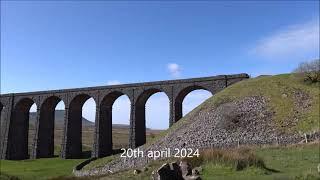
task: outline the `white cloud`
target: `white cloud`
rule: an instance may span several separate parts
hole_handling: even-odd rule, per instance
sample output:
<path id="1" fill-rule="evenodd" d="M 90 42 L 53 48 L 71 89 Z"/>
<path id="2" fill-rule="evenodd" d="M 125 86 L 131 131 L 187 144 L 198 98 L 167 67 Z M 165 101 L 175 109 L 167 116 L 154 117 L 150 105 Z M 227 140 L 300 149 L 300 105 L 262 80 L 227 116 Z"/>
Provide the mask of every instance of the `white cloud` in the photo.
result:
<path id="1" fill-rule="evenodd" d="M 37 105 L 34 103 L 30 108 L 29 112 L 37 112 Z"/>
<path id="2" fill-rule="evenodd" d="M 93 98 L 89 98 L 83 105 L 82 110 L 82 116 L 88 120 L 94 122 L 95 122 L 96 104 L 95 100 Z"/>
<path id="3" fill-rule="evenodd" d="M 116 85 L 121 84 L 120 81 L 116 80 L 111 80 L 107 82 L 107 85 Z"/>
<path id="4" fill-rule="evenodd" d="M 156 93 L 150 97 L 146 103 L 146 125 L 148 128 L 157 129 L 167 129 L 169 126 L 169 100 L 166 94 L 164 93 Z"/>
<path id="5" fill-rule="evenodd" d="M 301 24 L 293 25 L 279 30 L 270 35 L 263 38 L 258 41 L 254 48 L 252 48 L 250 52 L 256 55 L 260 56 L 264 58 L 276 60 L 281 59 L 290 59 L 291 57 L 302 58 L 307 58 L 311 54 L 314 56 L 318 56 L 319 52 L 319 23 L 318 19 Z"/>
<path id="6" fill-rule="evenodd" d="M 175 78 L 180 77 L 181 73 L 181 69 L 179 65 L 175 63 L 169 63 L 167 66 L 168 71 L 170 72 L 171 76 Z"/>
<path id="7" fill-rule="evenodd" d="M 114 124 L 130 124 L 130 102 L 129 98 L 125 95 L 121 96 L 114 102 L 112 109 L 113 109 L 112 120 L 113 125 Z"/>
<path id="8" fill-rule="evenodd" d="M 183 115 L 185 115 L 191 111 L 196 107 L 202 103 L 207 99 L 211 97 L 212 95 L 209 91 L 201 90 L 197 90 L 193 91 L 186 96 L 183 102 Z"/>

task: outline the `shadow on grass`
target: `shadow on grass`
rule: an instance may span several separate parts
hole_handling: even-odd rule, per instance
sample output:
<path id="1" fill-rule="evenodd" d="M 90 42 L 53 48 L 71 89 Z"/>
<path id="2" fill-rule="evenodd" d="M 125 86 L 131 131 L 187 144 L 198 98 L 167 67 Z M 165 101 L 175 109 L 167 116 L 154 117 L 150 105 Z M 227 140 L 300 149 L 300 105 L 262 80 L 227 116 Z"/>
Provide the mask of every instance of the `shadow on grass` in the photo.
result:
<path id="1" fill-rule="evenodd" d="M 268 171 L 274 173 L 280 173 L 281 171 L 275 169 L 269 168 L 265 166 L 263 168 Z"/>
<path id="2" fill-rule="evenodd" d="M 122 148 L 117 148 L 119 149 L 113 149 L 113 151 L 112 155 L 118 154 L 124 152 L 120 149 Z"/>
<path id="3" fill-rule="evenodd" d="M 92 152 L 93 151 L 89 150 L 87 151 L 83 151 L 81 155 L 81 159 L 87 159 L 91 158 Z"/>

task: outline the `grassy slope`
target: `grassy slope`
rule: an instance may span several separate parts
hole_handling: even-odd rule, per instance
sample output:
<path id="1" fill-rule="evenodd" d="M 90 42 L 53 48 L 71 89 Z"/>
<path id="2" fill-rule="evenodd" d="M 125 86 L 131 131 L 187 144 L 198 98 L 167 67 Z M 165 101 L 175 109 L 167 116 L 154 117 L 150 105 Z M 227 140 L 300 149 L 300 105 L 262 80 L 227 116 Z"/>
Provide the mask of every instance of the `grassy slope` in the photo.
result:
<path id="1" fill-rule="evenodd" d="M 248 96 L 261 95 L 267 98 L 269 101 L 268 103 L 270 108 L 275 112 L 275 116 L 273 120 L 278 124 L 279 128 L 285 131 L 290 130 L 295 130 L 299 131 L 306 132 L 319 129 L 319 84 L 308 84 L 303 82 L 303 78 L 296 75 L 290 74 L 279 75 L 266 77 L 256 78 L 244 81 L 233 85 L 223 91 L 219 93 L 215 97 L 210 99 L 205 103 L 203 104 L 204 108 L 211 106 L 216 106 L 222 103 L 242 98 Z M 312 104 L 310 110 L 306 112 L 300 114 L 300 122 L 297 126 L 292 129 L 282 128 L 287 122 L 284 121 L 290 119 L 291 115 L 294 114 L 294 105 L 293 92 L 299 90 L 309 95 L 312 99 Z M 282 95 L 287 95 L 287 97 Z"/>
<path id="2" fill-rule="evenodd" d="M 173 132 L 177 129 L 186 126 L 198 112 L 205 110 L 211 107 L 216 107 L 220 104 L 234 100 L 238 100 L 245 97 L 250 96 L 260 95 L 265 97 L 269 100 L 268 104 L 270 109 L 276 112 L 273 120 L 278 124 L 280 130 L 286 131 L 293 130 L 304 132 L 309 132 L 313 130 L 319 130 L 320 125 L 319 114 L 319 84 L 307 84 L 303 82 L 303 77 L 291 74 L 281 74 L 283 75 L 269 76 L 249 79 L 237 83 L 227 88 L 210 98 L 193 110 L 167 130 L 160 133 L 152 140 L 148 142 L 145 146 L 147 146 L 168 134 L 168 133 Z M 292 129 L 281 128 L 284 123 L 293 113 L 293 91 L 300 90 L 309 95 L 312 99 L 312 104 L 310 110 L 300 114 L 300 123 Z M 100 167 L 111 160 L 107 157 L 92 162 L 85 168 L 88 169 L 95 167 Z M 287 97 L 282 97 L 283 93 L 287 95 Z"/>

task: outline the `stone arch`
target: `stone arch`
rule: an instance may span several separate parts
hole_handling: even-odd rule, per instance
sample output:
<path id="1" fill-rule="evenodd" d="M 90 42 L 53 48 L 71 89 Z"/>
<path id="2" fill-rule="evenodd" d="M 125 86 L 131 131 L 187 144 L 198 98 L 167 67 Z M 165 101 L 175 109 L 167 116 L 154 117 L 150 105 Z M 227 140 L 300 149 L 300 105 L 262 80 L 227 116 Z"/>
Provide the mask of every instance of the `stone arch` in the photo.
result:
<path id="1" fill-rule="evenodd" d="M 44 100 L 40 107 L 40 113 L 38 129 L 37 136 L 36 157 L 38 158 L 49 157 L 53 157 L 54 155 L 54 136 L 55 116 L 55 109 L 58 103 L 61 101 L 63 102 L 59 97 L 55 96 L 50 96 Z"/>
<path id="2" fill-rule="evenodd" d="M 32 99 L 28 98 L 23 98 L 15 104 L 12 114 L 9 127 L 8 141 L 9 143 L 7 149 L 7 155 L 8 159 L 19 160 L 28 158 L 28 140 L 29 118 L 29 111 L 31 107 L 35 102 Z"/>
<path id="3" fill-rule="evenodd" d="M 130 100 L 129 96 L 124 93 L 120 91 L 113 91 L 104 96 L 100 104 L 99 111 L 98 121 L 96 125 L 97 127 L 98 125 L 98 138 L 97 138 L 99 146 L 99 157 L 110 155 L 112 154 L 113 150 L 112 129 L 112 108 L 114 103 L 119 97 L 124 95 L 128 97 L 129 101 L 131 101 Z"/>
<path id="4" fill-rule="evenodd" d="M 138 97 L 135 104 L 135 116 L 134 118 L 135 120 L 133 125 L 135 129 L 134 140 L 135 138 L 135 146 L 133 147 L 137 147 L 142 145 L 146 143 L 146 116 L 145 112 L 146 107 L 146 103 L 151 96 L 156 93 L 160 92 L 164 92 L 168 98 L 169 99 L 170 99 L 166 92 L 159 90 L 161 89 L 153 88 L 149 88 L 151 89 L 144 90 Z"/>
<path id="5" fill-rule="evenodd" d="M 70 102 L 67 110 L 68 112 L 66 127 L 67 131 L 66 132 L 66 142 L 65 157 L 68 158 L 78 158 L 82 156 L 82 108 L 84 104 L 88 99 L 93 98 L 96 105 L 96 101 L 94 98 L 87 94 L 79 94 L 74 97 Z"/>
<path id="6" fill-rule="evenodd" d="M 213 94 L 210 90 L 202 86 L 196 85 L 192 85 L 194 86 L 188 86 L 179 91 L 179 92 L 175 98 L 174 103 L 174 109 L 175 107 L 174 115 L 174 119 L 177 121 L 183 117 L 183 101 L 188 94 L 193 91 L 198 90 L 205 90 Z"/>

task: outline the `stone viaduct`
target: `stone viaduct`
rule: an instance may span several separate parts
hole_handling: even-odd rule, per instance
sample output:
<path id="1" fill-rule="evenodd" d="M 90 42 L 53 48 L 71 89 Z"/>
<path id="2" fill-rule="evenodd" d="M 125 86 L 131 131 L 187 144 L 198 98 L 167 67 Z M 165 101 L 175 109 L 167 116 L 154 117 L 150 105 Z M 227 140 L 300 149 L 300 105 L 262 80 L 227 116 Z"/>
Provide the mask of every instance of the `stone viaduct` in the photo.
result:
<path id="1" fill-rule="evenodd" d="M 1 94 L 0 100 L 1 132 L 0 153 L 2 159 L 11 159 L 15 160 L 33 158 L 52 157 L 54 149 L 54 114 L 56 105 L 61 101 L 65 103 L 64 132 L 61 148 L 61 158 L 77 158 L 81 156 L 82 150 L 82 142 L 81 138 L 82 128 L 81 122 L 82 116 L 82 107 L 85 101 L 92 97 L 96 103 L 96 115 L 94 139 L 92 157 L 101 157 L 110 155 L 112 152 L 112 106 L 116 99 L 122 95 L 127 95 L 131 103 L 130 119 L 129 142 L 130 147 L 134 148 L 143 145 L 146 141 L 145 108 L 146 102 L 150 96 L 158 92 L 164 92 L 168 97 L 170 104 L 170 109 L 169 122 L 170 126 L 182 117 L 182 103 L 185 96 L 193 90 L 202 89 L 209 91 L 214 94 L 228 86 L 244 79 L 249 78 L 248 74 L 238 74 L 234 75 L 221 75 L 209 77 L 175 80 L 152 82 L 116 85 L 69 89 L 7 94 Z M 30 108 L 35 103 L 37 107 L 36 133 L 33 140 L 31 153 L 28 155 L 28 142 L 29 112 Z"/>

